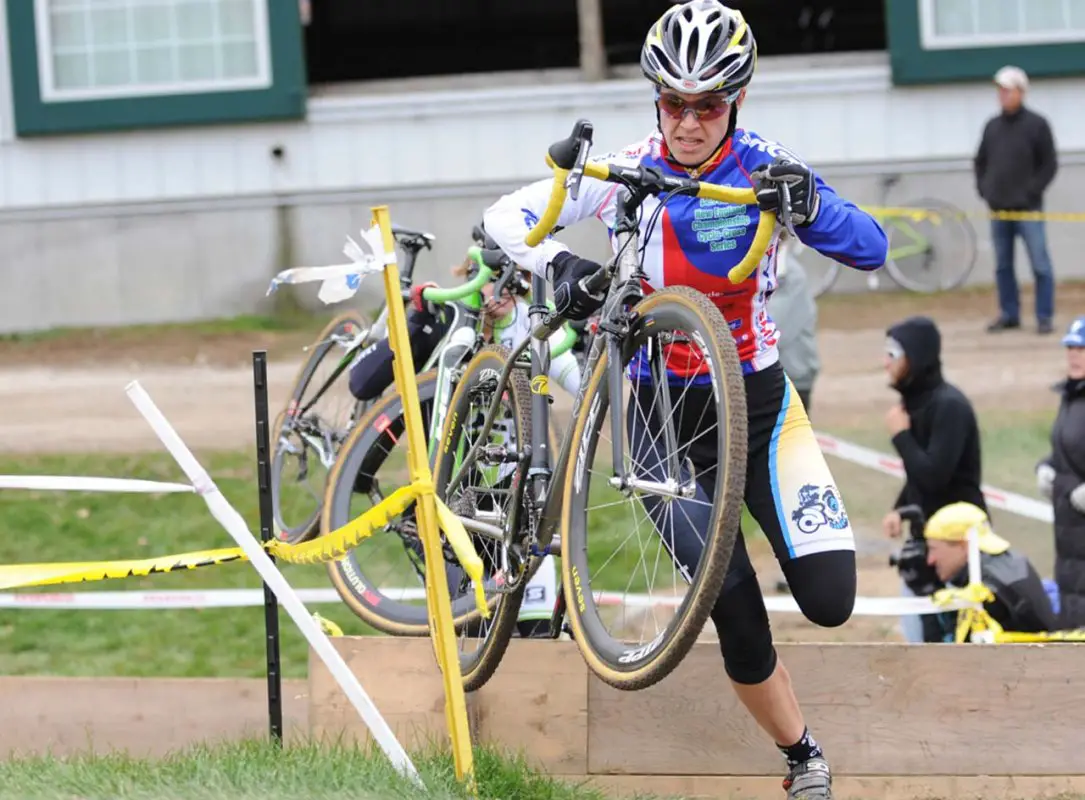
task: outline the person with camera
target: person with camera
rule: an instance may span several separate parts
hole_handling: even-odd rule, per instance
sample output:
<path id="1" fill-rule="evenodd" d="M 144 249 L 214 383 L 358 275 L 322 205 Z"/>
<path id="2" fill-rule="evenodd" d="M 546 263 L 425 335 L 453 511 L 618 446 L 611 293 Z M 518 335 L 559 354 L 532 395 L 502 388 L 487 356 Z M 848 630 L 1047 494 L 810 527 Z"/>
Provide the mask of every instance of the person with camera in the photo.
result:
<path id="1" fill-rule="evenodd" d="M 1013 550 L 1009 542 L 994 532 L 987 514 L 977 506 L 966 502 L 957 502 L 943 507 L 928 520 L 924 530 L 928 563 L 946 586 L 962 589 L 969 581 L 968 534 L 974 531 L 980 556 L 980 580 L 995 597 L 984 603 L 985 610 L 1005 631 L 1036 633 L 1057 630 L 1057 619 L 1041 578 L 1027 557 Z M 945 627 L 941 641 L 954 642 L 955 620 Z M 946 615 L 927 615 L 944 621 Z"/>
<path id="2" fill-rule="evenodd" d="M 955 502 L 972 503 L 986 512 L 987 508 L 981 487 L 981 454 L 979 426 L 973 407 L 962 391 L 945 380 L 942 373 L 940 333 L 934 321 L 927 316 L 912 316 L 888 328 L 884 364 L 891 386 L 901 395 L 901 402 L 890 407 L 886 420 L 892 443 L 903 463 L 906 481 L 892 509 L 883 519 L 883 532 L 892 539 L 901 536 L 903 520 L 899 509 L 906 506 L 916 505 L 928 521 L 940 508 Z M 906 641 L 923 641 L 922 620 L 907 616 L 901 621 Z M 905 581 L 903 588 L 905 595 L 917 593 Z M 917 583 L 926 589 L 928 580 Z"/>

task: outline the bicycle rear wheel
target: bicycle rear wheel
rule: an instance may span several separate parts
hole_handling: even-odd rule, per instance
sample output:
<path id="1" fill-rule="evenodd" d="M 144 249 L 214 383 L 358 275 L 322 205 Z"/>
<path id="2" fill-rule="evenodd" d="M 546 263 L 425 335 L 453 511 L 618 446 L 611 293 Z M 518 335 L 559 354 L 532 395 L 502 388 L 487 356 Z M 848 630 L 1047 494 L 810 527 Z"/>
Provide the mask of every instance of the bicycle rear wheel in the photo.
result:
<path id="1" fill-rule="evenodd" d="M 928 214 L 918 221 L 905 216 L 894 217 L 885 224 L 890 246 L 886 269 L 894 281 L 907 290 L 919 293 L 954 290 L 967 280 L 977 258 L 976 233 L 965 212 L 953 205 L 937 199 L 923 198 L 908 204 L 908 207 L 925 210 Z"/>
<path id="2" fill-rule="evenodd" d="M 643 689 L 666 677 L 686 655 L 703 628 L 721 590 L 739 526 L 746 474 L 747 422 L 745 388 L 733 338 L 724 318 L 705 296 L 688 287 L 671 287 L 652 293 L 634 308 L 641 318 L 623 343 L 623 365 L 611 364 L 604 354 L 589 376 L 583 402 L 572 427 L 573 450 L 564 484 L 562 530 L 562 574 L 569 622 L 588 666 L 606 683 L 623 690 Z M 613 461 L 609 370 L 623 369 L 623 471 L 628 480 L 621 486 Z M 670 582 L 657 591 L 651 583 L 662 568 L 671 572 Z M 636 537 L 639 551 L 621 557 L 617 549 Z M 645 627 L 653 621 L 663 629 L 645 634 Z M 679 597 L 679 584 L 689 585 L 685 598 Z M 641 590 L 631 597 L 620 593 Z"/>
<path id="3" fill-rule="evenodd" d="M 282 540 L 292 544 L 309 540 L 319 532 L 325 481 L 341 445 L 364 408 L 350 393 L 346 369 L 324 392 L 309 411 L 299 416 L 299 410 L 311 403 L 341 361 L 348 356 L 350 343 L 367 322 L 359 312 L 351 310 L 335 317 L 319 334 L 308 358 L 299 370 L 286 408 L 276 418 L 270 441 L 272 450 L 271 485 L 275 533 Z"/>
<path id="4" fill-rule="evenodd" d="M 338 560 L 327 564 L 329 578 L 342 599 L 355 615 L 378 631 L 399 636 L 428 636 L 429 622 L 425 594 L 424 551 L 412 507 Z M 321 529 L 324 534 L 342 527 L 410 482 L 402 401 L 398 394 L 386 394 L 373 403 L 343 446 L 338 459 L 329 476 L 323 506 Z M 437 371 L 428 371 L 416 377 L 423 428 L 428 432 L 437 385 Z M 474 599 L 466 594 L 452 601 L 453 616 L 461 622 L 472 613 Z M 447 553 L 446 574 L 452 587 L 459 583 L 462 571 Z"/>

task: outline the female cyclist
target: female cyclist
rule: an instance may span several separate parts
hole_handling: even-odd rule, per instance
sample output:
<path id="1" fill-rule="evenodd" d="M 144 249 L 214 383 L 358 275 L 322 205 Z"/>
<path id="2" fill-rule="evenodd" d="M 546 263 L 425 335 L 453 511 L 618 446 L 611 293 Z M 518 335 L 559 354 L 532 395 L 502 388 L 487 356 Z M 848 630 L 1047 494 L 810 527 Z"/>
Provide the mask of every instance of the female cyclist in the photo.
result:
<path id="1" fill-rule="evenodd" d="M 679 196 L 668 202 L 656 226 L 649 225 L 657 198 L 647 200 L 639 224 L 650 290 L 670 285 L 689 285 L 705 294 L 729 321 L 744 371 L 748 411 L 748 457 L 745 502 L 773 546 L 796 603 L 809 620 L 824 627 L 841 626 L 852 613 L 856 589 L 854 539 L 839 494 L 801 403 L 778 360 L 776 329 L 765 307 L 776 286 L 776 236 L 761 267 L 737 287 L 725 276 L 750 247 L 760 211 L 778 211 L 781 183 L 790 187 L 792 223 L 801 242 L 848 266 L 862 270 L 875 270 L 887 260 L 888 240 L 876 220 L 842 198 L 799 158 L 777 143 L 737 127 L 737 116 L 756 66 L 756 43 L 741 13 L 714 0 L 691 0 L 668 9 L 650 28 L 641 51 L 641 69 L 654 86 L 658 129 L 646 139 L 604 159 L 631 166 L 643 165 L 721 185 L 755 188 L 758 206 L 746 208 L 746 228 L 706 229 L 704 208 L 696 198 Z M 825 800 L 832 797 L 829 765 L 805 723 L 785 669 L 775 653 L 763 598 L 741 536 L 737 538 L 726 582 L 712 613 L 727 673 L 741 701 L 782 752 L 789 770 L 783 784 L 791 800 Z M 550 237 L 534 248 L 525 245 L 526 234 L 544 212 L 551 190 L 550 178 L 503 196 L 484 213 L 485 229 L 512 260 L 552 281 L 556 310 L 573 320 L 586 318 L 599 308 L 603 297 L 589 295 L 577 284 L 600 268 Z M 610 227 L 614 224 L 616 185 L 585 178 L 577 200 L 567 200 L 557 224 L 564 227 L 595 216 Z M 806 504 L 821 501 L 838 510 L 823 525 L 798 527 Z M 678 402 L 712 406 L 692 389 Z M 688 441 L 697 437 L 696 431 L 680 431 Z M 692 530 L 686 543 L 698 539 Z"/>

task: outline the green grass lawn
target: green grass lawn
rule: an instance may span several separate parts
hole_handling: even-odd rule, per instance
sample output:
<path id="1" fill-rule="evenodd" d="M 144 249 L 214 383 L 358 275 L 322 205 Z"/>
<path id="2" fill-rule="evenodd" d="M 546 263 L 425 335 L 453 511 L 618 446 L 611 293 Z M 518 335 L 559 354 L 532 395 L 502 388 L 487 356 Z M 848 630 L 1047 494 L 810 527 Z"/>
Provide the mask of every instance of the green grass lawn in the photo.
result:
<path id="1" fill-rule="evenodd" d="M 0 761 L 0 798 L 27 800 L 281 800 L 378 800 L 458 800 L 469 796 L 456 780 L 451 756 L 437 752 L 412 754 L 412 760 L 427 788 L 423 790 L 399 775 L 382 752 L 345 746 L 289 745 L 282 751 L 263 741 L 251 741 L 217 747 L 196 747 L 156 761 L 116 755 L 102 757 L 48 758 Z M 531 769 L 522 759 L 509 757 L 489 747 L 475 750 L 474 763 L 479 800 L 606 800 L 607 795 L 583 785 L 553 779 Z"/>
<path id="2" fill-rule="evenodd" d="M 263 676 L 265 668 L 262 607 L 232 609 L 119 611 L 0 610 L 0 674 L 118 675 L 135 676 Z M 152 557 L 207 548 L 235 546 L 198 496 L 6 491 L 0 492 L 0 563 L 87 561 Z M 80 455 L 0 458 L 0 474 L 44 474 L 127 477 L 186 482 L 168 453 L 131 456 Z M 44 587 L 25 591 L 159 590 L 164 589 L 258 588 L 262 582 L 251 564 L 241 562 L 203 569 L 73 586 Z M 254 460 L 244 451 L 198 455 L 221 489 L 257 534 L 259 519 Z M 282 657 L 286 677 L 305 677 L 308 644 L 282 611 Z M 279 565 L 294 587 L 331 587 L 324 566 Z M 371 633 L 345 606 L 322 604 L 311 608 L 341 626 L 345 634 Z"/>
<path id="3" fill-rule="evenodd" d="M 259 607 L 235 609 L 126 611 L 0 610 L 0 674 L 259 677 L 264 674 L 263 611 Z M 200 499 L 192 495 L 134 495 L 0 491 L 0 563 L 79 561 L 137 558 L 234 545 Z M 1051 413 L 1030 416 L 986 414 L 981 418 L 986 482 L 1036 498 L 1031 468 L 1046 451 Z M 0 473 L 117 476 L 173 481 L 185 480 L 168 453 L 131 456 L 82 455 L 0 458 Z M 899 491 L 900 481 L 830 457 L 830 463 L 860 537 L 879 536 L 878 522 Z M 64 587 L 45 587 L 31 591 L 143 590 L 260 587 L 260 578 L 250 564 L 237 563 L 206 569 Z M 258 499 L 254 478 L 255 464 L 247 451 L 200 454 L 203 463 L 255 533 L 258 529 Z M 1044 577 L 1052 573 L 1052 533 L 1048 525 L 996 510 L 992 515 L 999 532 L 1027 555 Z M 598 588 L 638 592 L 647 588 L 635 543 L 601 574 Z M 592 531 L 594 561 L 612 556 L 615 543 L 627 535 L 628 508 L 615 506 L 612 520 L 605 510 L 595 514 Z M 285 676 L 305 677 L 308 645 L 284 613 L 281 629 Z M 825 431 L 889 453 L 890 448 L 883 430 L 869 424 Z M 295 587 L 331 587 L 324 566 L 281 565 L 285 575 Z M 312 606 L 349 634 L 373 633 L 342 604 Z M 658 592 L 671 579 L 660 573 L 651 578 Z M 743 527 L 749 537 L 760 535 L 747 516 Z M 651 575 L 655 553 L 648 553 L 647 569 Z"/>

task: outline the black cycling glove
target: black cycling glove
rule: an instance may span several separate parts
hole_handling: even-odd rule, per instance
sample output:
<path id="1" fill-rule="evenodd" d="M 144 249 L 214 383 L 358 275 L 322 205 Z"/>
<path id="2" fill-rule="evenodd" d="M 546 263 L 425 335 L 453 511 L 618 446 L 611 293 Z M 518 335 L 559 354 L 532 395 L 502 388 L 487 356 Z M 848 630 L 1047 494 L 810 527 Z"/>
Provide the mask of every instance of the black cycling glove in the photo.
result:
<path id="1" fill-rule="evenodd" d="M 604 294 L 590 294 L 580 286 L 580 282 L 600 270 L 601 266 L 593 261 L 581 258 L 565 251 L 556 255 L 549 265 L 549 277 L 554 289 L 554 305 L 557 313 L 568 320 L 577 321 L 585 320 L 601 307 L 604 299 Z"/>
<path id="2" fill-rule="evenodd" d="M 789 189 L 792 224 L 796 226 L 807 226 L 815 220 L 820 210 L 820 196 L 817 189 L 813 171 L 802 163 L 783 157 L 777 157 L 771 164 L 756 170 L 750 174 L 756 193 L 758 206 L 762 211 L 778 212 L 780 205 L 780 185 L 786 183 Z"/>

